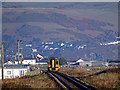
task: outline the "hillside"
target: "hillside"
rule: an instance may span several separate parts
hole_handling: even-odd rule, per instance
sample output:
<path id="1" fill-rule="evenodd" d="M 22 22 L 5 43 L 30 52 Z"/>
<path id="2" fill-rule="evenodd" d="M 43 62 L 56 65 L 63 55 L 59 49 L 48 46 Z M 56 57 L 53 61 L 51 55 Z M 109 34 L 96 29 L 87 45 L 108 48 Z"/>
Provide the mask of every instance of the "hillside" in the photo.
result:
<path id="1" fill-rule="evenodd" d="M 109 59 L 116 59 L 117 57 L 117 45 L 101 46 L 100 47 L 100 43 L 106 43 L 110 42 L 117 41 L 116 37 L 118 36 L 117 25 L 118 27 L 117 20 L 117 3 L 3 3 L 3 20 L 2 18 L 3 26 L 3 40 L 5 43 L 5 55 L 9 54 L 14 55 L 17 51 L 17 41 L 18 39 L 22 39 L 23 54 L 26 55 L 30 55 L 32 52 L 31 48 L 38 48 L 38 53 L 48 57 L 53 56 L 60 57 L 64 57 L 68 59 L 77 59 L 82 58 L 98 60 Z M 56 50 L 47 50 L 41 47 L 43 46 L 42 42 L 47 42 L 49 41 L 54 42 L 54 45 L 48 47 L 54 48 L 59 48 Z M 57 44 L 59 43 L 63 43 L 67 44 L 68 43 L 74 45 L 71 47 L 61 47 Z M 82 45 L 87 45 L 86 48 L 82 49 L 78 49 L 79 46 L 84 46 Z M 32 47 L 27 48 L 25 44 L 32 44 Z"/>

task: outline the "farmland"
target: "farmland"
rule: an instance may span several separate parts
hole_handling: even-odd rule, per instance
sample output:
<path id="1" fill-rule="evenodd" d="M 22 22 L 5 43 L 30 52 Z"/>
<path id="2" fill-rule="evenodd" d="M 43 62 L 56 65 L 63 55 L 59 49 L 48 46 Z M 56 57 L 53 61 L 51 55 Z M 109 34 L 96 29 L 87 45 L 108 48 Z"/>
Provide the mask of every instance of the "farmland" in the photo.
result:
<path id="1" fill-rule="evenodd" d="M 83 81 L 83 82 L 88 84 L 91 85 L 96 86 L 94 87 L 102 89 L 109 88 L 115 88 L 119 89 L 120 87 L 120 68 L 112 68 L 108 69 L 104 68 L 88 68 L 90 69 L 86 68 L 82 69 L 78 68 L 62 68 L 61 67 L 60 72 L 64 73 L 81 81 Z M 39 74 L 31 76 L 25 76 L 21 78 L 9 79 L 7 79 L 3 80 L 2 87 L 5 88 L 58 88 L 58 87 L 54 81 L 50 79 L 47 75 L 43 73 L 44 74 Z"/>

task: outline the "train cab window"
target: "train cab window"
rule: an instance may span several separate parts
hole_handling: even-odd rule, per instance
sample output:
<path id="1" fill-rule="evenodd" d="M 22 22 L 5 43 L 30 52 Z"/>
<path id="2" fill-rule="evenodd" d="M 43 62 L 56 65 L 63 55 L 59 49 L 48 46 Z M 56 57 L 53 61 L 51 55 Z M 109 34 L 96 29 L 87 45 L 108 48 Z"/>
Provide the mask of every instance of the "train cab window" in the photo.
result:
<path id="1" fill-rule="evenodd" d="M 50 64 L 50 62 L 47 63 Z"/>
<path id="2" fill-rule="evenodd" d="M 58 61 L 56 61 L 56 64 L 58 64 Z"/>
<path id="3" fill-rule="evenodd" d="M 50 65 L 52 65 L 52 60 L 50 60 Z"/>

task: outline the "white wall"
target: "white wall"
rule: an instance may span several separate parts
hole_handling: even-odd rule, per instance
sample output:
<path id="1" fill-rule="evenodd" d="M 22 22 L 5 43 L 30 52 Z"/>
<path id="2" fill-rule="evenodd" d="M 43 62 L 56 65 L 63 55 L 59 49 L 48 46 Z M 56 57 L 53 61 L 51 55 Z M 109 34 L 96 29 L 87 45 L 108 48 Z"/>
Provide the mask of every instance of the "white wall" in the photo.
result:
<path id="1" fill-rule="evenodd" d="M 86 65 L 91 66 L 92 66 L 92 63 L 90 62 L 82 62 L 78 64 L 81 66 L 88 66 Z"/>
<path id="2" fill-rule="evenodd" d="M 10 65 L 14 64 L 12 61 L 7 61 L 9 62 L 3 63 L 6 64 Z"/>
<path id="3" fill-rule="evenodd" d="M 39 62 L 41 63 L 36 63 L 36 65 L 46 65 L 48 63 L 46 62 Z"/>
<path id="4" fill-rule="evenodd" d="M 25 75 L 26 75 L 29 70 L 28 68 L 21 68 L 17 69 L 4 69 L 4 79 L 8 78 L 12 78 L 21 77 Z M 0 79 L 2 79 L 2 74 L 1 72 L 0 74 Z M 0 68 L 0 73 L 1 71 L 1 70 Z"/>
<path id="5" fill-rule="evenodd" d="M 35 65 L 36 64 L 36 60 L 23 60 L 22 64 L 30 64 Z"/>

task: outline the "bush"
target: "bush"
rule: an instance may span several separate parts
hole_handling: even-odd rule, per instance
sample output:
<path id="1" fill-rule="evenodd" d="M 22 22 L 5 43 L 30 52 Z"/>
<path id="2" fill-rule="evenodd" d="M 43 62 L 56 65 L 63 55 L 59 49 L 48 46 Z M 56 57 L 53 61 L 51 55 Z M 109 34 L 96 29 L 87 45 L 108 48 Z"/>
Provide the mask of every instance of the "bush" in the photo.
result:
<path id="1" fill-rule="evenodd" d="M 65 58 L 60 58 L 59 60 L 59 64 L 62 65 L 68 64 L 67 63 L 67 62 Z"/>

